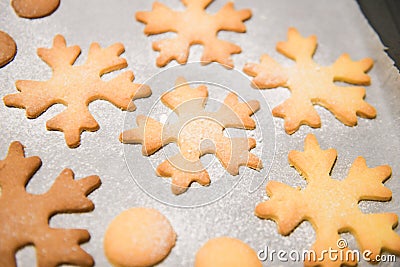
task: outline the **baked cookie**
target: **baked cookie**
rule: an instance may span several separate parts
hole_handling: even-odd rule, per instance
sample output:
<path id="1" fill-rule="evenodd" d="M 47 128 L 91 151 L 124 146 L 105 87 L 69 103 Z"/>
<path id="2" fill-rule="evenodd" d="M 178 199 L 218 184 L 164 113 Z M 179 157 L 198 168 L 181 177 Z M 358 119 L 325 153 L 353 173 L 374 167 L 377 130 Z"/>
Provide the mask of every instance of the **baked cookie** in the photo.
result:
<path id="1" fill-rule="evenodd" d="M 256 128 L 255 122 L 250 116 L 259 109 L 259 102 L 255 100 L 244 103 L 240 103 L 236 94 L 230 92 L 217 112 L 209 112 L 205 110 L 208 93 L 206 86 L 202 85 L 196 88 L 191 88 L 182 77 L 177 79 L 175 89 L 164 94 L 161 98 L 162 103 L 172 110 L 178 117 L 178 122 L 173 124 L 163 124 L 149 117 L 138 115 L 137 120 L 138 127 L 122 133 L 120 139 L 123 143 L 142 143 L 142 155 L 151 155 L 168 143 L 174 142 L 178 145 L 180 153 L 167 159 L 158 166 L 156 171 L 159 176 L 172 177 L 172 193 L 179 194 L 185 192 L 192 182 L 197 182 L 202 185 L 207 185 L 211 182 L 208 173 L 199 159 L 205 154 L 215 154 L 225 169 L 232 175 L 239 175 L 239 166 L 246 166 L 258 170 L 262 168 L 261 160 L 249 151 L 257 145 L 254 138 L 232 138 L 225 136 L 223 132 L 225 128 L 235 128 L 248 130 Z"/>
<path id="2" fill-rule="evenodd" d="M 90 211 L 94 209 L 94 204 L 86 196 L 101 185 L 99 176 L 91 176 L 78 180 L 74 180 L 74 173 L 69 169 L 64 169 L 55 181 L 50 190 L 43 194 L 32 194 L 27 192 L 25 187 L 41 165 L 40 157 L 24 157 L 24 147 L 18 142 L 13 142 L 10 146 L 6 158 L 0 161 L 0 262 L 0 266 L 16 266 L 15 253 L 26 245 L 33 245 L 36 249 L 37 266 L 58 266 L 62 264 L 70 264 L 82 266 L 93 266 L 94 262 L 91 256 L 78 245 L 91 239 L 88 231 L 81 229 L 64 229 L 49 227 L 49 219 L 58 213 L 73 213 Z"/>
<path id="3" fill-rule="evenodd" d="M 11 36 L 10 36 L 6 33 L 2 31 L 0 31 L 0 67 L 4 66 L 11 61 L 12 61 L 15 56 L 17 49 L 16 43 L 15 42 Z"/>
<path id="4" fill-rule="evenodd" d="M 184 11 L 175 11 L 159 2 L 154 2 L 152 11 L 135 13 L 137 20 L 146 24 L 144 31 L 145 34 L 150 35 L 171 32 L 178 33 L 176 38 L 160 40 L 153 43 L 153 49 L 160 52 L 156 62 L 158 67 L 163 67 L 174 59 L 181 64 L 185 64 L 188 58 L 190 46 L 196 44 L 200 44 L 204 46 L 204 51 L 200 61 L 204 64 L 212 62 L 218 62 L 228 67 L 233 68 L 233 62 L 230 56 L 241 52 L 241 48 L 232 43 L 218 39 L 217 35 L 219 31 L 224 31 L 245 32 L 246 28 L 243 22 L 251 17 L 251 11 L 247 9 L 236 11 L 232 2 L 228 2 L 224 7 L 215 14 L 212 15 L 205 12 L 206 7 L 214 0 L 182 0 L 183 4 L 188 8 Z"/>
<path id="5" fill-rule="evenodd" d="M 227 237 L 220 237 L 209 240 L 205 243 L 201 249 L 197 252 L 195 262 L 195 267 L 261 267 L 262 265 L 260 261 L 257 256 L 256 252 L 249 246 L 240 240 L 238 239 Z"/>
<path id="6" fill-rule="evenodd" d="M 283 235 L 288 235 L 304 220 L 308 220 L 316 231 L 316 240 L 311 249 L 314 253 L 309 253 L 306 258 L 305 266 L 326 266 L 357 265 L 355 257 L 346 257 L 349 255 L 346 240 L 342 239 L 339 234 L 345 232 L 351 233 L 359 244 L 360 252 L 371 251 L 365 255 L 373 263 L 383 250 L 400 256 L 400 237 L 393 229 L 398 223 L 397 215 L 392 213 L 365 214 L 358 208 L 358 203 L 362 200 L 387 201 L 391 199 L 391 191 L 382 184 L 391 176 L 391 168 L 386 165 L 373 168 L 367 167 L 364 157 L 358 157 L 351 167 L 347 177 L 343 180 L 331 179 L 330 174 L 337 157 L 337 153 L 335 149 L 321 150 L 315 136 L 309 133 L 305 141 L 304 151 L 289 151 L 289 162 L 307 181 L 306 189 L 294 188 L 276 181 L 270 181 L 267 185 L 266 190 L 270 199 L 257 205 L 254 213 L 259 217 L 276 221 L 279 233 Z M 327 250 L 336 250 L 337 260 L 324 254 Z M 345 256 L 339 257 L 340 253 Z"/>
<path id="7" fill-rule="evenodd" d="M 105 254 L 110 262 L 115 266 L 122 267 L 141 267 L 152 266 L 160 262 L 168 255 L 175 244 L 176 239 L 176 235 L 170 223 L 167 218 L 155 209 L 147 208 L 132 208 L 121 213 L 111 222 L 106 231 L 104 238 L 104 248 Z"/>
<path id="8" fill-rule="evenodd" d="M 39 18 L 47 16 L 53 13 L 58 7 L 60 3 L 60 0 L 11 0 L 11 4 L 13 8 L 17 15 L 24 18 L 28 18 L 32 19 L 35 18 Z"/>
<path id="9" fill-rule="evenodd" d="M 134 76 L 131 71 L 127 71 L 108 81 L 100 79 L 103 74 L 128 67 L 125 59 L 119 57 L 124 51 L 124 47 L 120 42 L 103 49 L 98 43 L 91 43 L 88 58 L 84 64 L 79 66 L 73 65 L 80 53 L 79 46 L 67 47 L 65 39 L 61 34 L 54 37 L 53 47 L 49 49 L 43 48 L 38 48 L 38 56 L 53 68 L 53 77 L 47 81 L 20 80 L 15 83 L 19 93 L 4 96 L 4 103 L 10 107 L 24 108 L 28 118 L 37 118 L 51 106 L 55 104 L 62 104 L 67 107 L 62 113 L 47 121 L 46 126 L 48 130 L 63 131 L 67 145 L 72 148 L 79 146 L 81 133 L 85 131 L 97 131 L 100 127 L 89 111 L 88 105 L 95 100 L 106 100 L 123 110 L 136 110 L 132 100 L 148 96 L 152 93 L 148 86 L 132 83 Z"/>
<path id="10" fill-rule="evenodd" d="M 291 97 L 272 110 L 273 116 L 284 118 L 285 122 L 285 131 L 289 134 L 296 132 L 301 125 L 305 124 L 318 129 L 321 125 L 320 117 L 312 105 L 317 104 L 331 111 L 344 125 L 353 126 L 357 124 L 357 115 L 366 118 L 375 118 L 376 112 L 374 108 L 363 100 L 365 96 L 365 88 L 358 86 L 339 86 L 334 82 L 339 81 L 357 85 L 370 85 L 370 78 L 365 72 L 369 70 L 373 64 L 372 58 L 365 58 L 359 61 L 352 61 L 348 55 L 344 54 L 331 66 L 323 67 L 314 62 L 312 58 L 317 46 L 317 40 L 315 35 L 306 38 L 302 37 L 295 28 L 288 28 L 288 41 L 277 43 L 277 51 L 296 62 L 294 66 L 284 67 L 267 55 L 262 55 L 260 64 L 247 63 L 243 69 L 246 74 L 255 77 L 252 82 L 257 88 L 264 89 L 273 88 L 281 86 L 289 88 L 291 92 Z"/>

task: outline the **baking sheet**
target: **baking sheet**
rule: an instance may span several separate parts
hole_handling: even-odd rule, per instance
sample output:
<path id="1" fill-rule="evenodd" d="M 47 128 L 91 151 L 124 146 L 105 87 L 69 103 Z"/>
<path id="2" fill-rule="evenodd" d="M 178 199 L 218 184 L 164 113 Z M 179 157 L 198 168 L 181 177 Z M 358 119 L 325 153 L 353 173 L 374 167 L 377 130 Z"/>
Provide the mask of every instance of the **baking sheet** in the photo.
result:
<path id="1" fill-rule="evenodd" d="M 35 120 L 26 119 L 24 110 L 0 106 L 0 128 L 2 133 L 0 155 L 3 159 L 12 140 L 20 140 L 26 147 L 26 154 L 40 156 L 44 164 L 28 185 L 28 192 L 41 193 L 46 191 L 63 168 L 72 168 L 78 178 L 93 174 L 100 175 L 103 185 L 90 196 L 96 207 L 93 213 L 58 215 L 51 219 L 51 227 L 86 228 L 91 232 L 91 241 L 83 245 L 84 249 L 94 257 L 97 266 L 110 266 L 103 253 L 102 241 L 107 224 L 120 212 L 131 207 L 143 206 L 156 208 L 169 218 L 178 236 L 177 242 L 171 253 L 159 266 L 192 266 L 196 252 L 208 239 L 220 236 L 229 236 L 241 239 L 257 251 L 267 246 L 271 249 L 301 250 L 310 249 L 316 235 L 308 222 L 302 223 L 291 235 L 284 237 L 278 234 L 275 222 L 257 219 L 253 214 L 255 205 L 265 198 L 265 185 L 268 180 L 276 180 L 294 186 L 305 186 L 305 182 L 287 162 L 288 152 L 293 149 L 302 150 L 305 136 L 310 132 L 316 135 L 322 148 L 337 148 L 338 159 L 332 173 L 333 178 L 341 179 L 345 177 L 352 162 L 359 155 L 365 156 L 368 166 L 390 164 L 394 174 L 385 184 L 394 193 L 390 202 L 361 202 L 360 207 L 365 213 L 392 212 L 399 214 L 400 198 L 400 172 L 399 103 L 400 91 L 399 73 L 383 50 L 383 46 L 361 13 L 355 1 L 342 0 L 334 1 L 291 0 L 261 1 L 235 1 L 236 9 L 251 8 L 254 16 L 246 22 L 247 34 L 220 32 L 220 37 L 240 45 L 244 52 L 233 56 L 236 70 L 228 70 L 215 64 L 200 67 L 195 63 L 182 67 L 173 62 L 161 69 L 155 66 L 156 52 L 151 49 L 151 42 L 170 35 L 147 37 L 142 33 L 144 25 L 134 20 L 134 12 L 141 10 L 150 10 L 152 1 L 126 0 L 113 1 L 101 0 L 63 0 L 57 11 L 49 17 L 36 20 L 22 19 L 16 16 L 7 0 L 1 0 L 0 5 L 0 28 L 10 34 L 17 42 L 18 52 L 13 62 L 0 70 L 0 96 L 16 92 L 14 84 L 17 79 L 45 80 L 51 77 L 51 69 L 35 55 L 37 47 L 50 47 L 55 34 L 63 34 L 69 45 L 80 45 L 82 53 L 76 64 L 82 63 L 86 58 L 89 45 L 95 41 L 105 46 L 122 41 L 127 51 L 123 54 L 136 77 L 135 82 L 151 84 L 153 93 L 151 97 L 135 101 L 138 109 L 132 113 L 123 112 L 104 100 L 90 104 L 90 110 L 100 125 L 100 130 L 94 133 L 83 133 L 80 147 L 72 150 L 67 147 L 62 133 L 45 131 L 45 122 L 64 109 L 61 105 L 54 106 Z M 219 164 L 213 165 L 212 187 L 204 188 L 194 185 L 183 195 L 176 197 L 169 192 L 168 180 L 156 177 L 152 169 L 157 160 L 157 154 L 152 158 L 142 157 L 140 145 L 122 145 L 118 140 L 119 132 L 134 125 L 135 115 L 147 113 L 163 92 L 173 87 L 176 75 L 184 75 L 190 81 L 216 82 L 220 86 L 209 86 L 211 101 L 222 101 L 227 88 L 236 92 L 245 100 L 258 99 L 262 106 L 256 117 L 260 126 L 252 135 L 259 141 L 257 153 L 261 155 L 265 167 L 261 173 L 241 167 L 241 175 L 234 177 L 225 174 Z M 252 89 L 240 71 L 246 62 L 257 62 L 262 53 L 267 53 L 281 63 L 288 65 L 293 63 L 275 51 L 276 42 L 286 40 L 287 28 L 294 25 L 303 35 L 317 34 L 318 46 L 314 58 L 320 65 L 330 65 L 344 52 L 349 53 L 353 59 L 374 58 L 374 67 L 369 73 L 373 82 L 367 89 L 366 100 L 377 109 L 378 117 L 373 120 L 359 119 L 358 126 L 352 128 L 343 125 L 325 109 L 317 107 L 323 124 L 319 130 L 303 126 L 291 137 L 284 132 L 282 119 L 271 117 L 267 105 L 274 107 L 289 97 L 288 89 L 279 89 L 259 91 Z M 32 266 L 35 257 L 33 248 L 29 247 L 18 252 L 18 266 Z M 189 63 L 200 59 L 202 49 L 199 45 L 191 48 Z M 303 266 L 298 262 L 275 262 L 264 262 L 269 266 Z M 211 4 L 207 10 L 214 13 L 227 2 L 221 0 Z M 160 1 L 175 9 L 184 9 L 178 0 Z M 351 248 L 358 247 L 350 234 L 344 234 Z M 154 110 L 155 117 L 161 116 L 162 106 Z M 146 181 L 157 189 L 149 194 Z M 396 266 L 396 263 L 386 263 L 381 266 Z M 108 80 L 119 72 L 103 77 Z M 208 197 L 215 201 L 204 203 Z M 369 266 L 364 261 L 359 266 Z M 220 184 L 221 190 L 214 190 Z M 212 155 L 206 159 L 212 161 Z"/>

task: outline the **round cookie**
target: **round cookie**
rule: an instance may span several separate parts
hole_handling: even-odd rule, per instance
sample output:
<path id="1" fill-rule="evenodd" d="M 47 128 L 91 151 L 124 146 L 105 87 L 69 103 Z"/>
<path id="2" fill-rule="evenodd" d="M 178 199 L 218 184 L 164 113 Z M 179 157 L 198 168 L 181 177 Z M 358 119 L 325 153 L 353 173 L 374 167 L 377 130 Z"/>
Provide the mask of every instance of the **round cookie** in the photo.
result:
<path id="1" fill-rule="evenodd" d="M 14 57 L 16 53 L 16 49 L 17 49 L 15 41 L 6 33 L 2 31 L 0 31 L 0 67 L 4 66 L 5 65 L 11 61 Z"/>
<path id="2" fill-rule="evenodd" d="M 175 243 L 176 235 L 170 223 L 167 218 L 155 209 L 147 208 L 131 208 L 118 215 L 109 225 L 104 238 L 104 250 L 106 256 L 113 266 L 118 267 L 142 267 L 151 266 L 163 260 L 168 255 Z"/>
<path id="3" fill-rule="evenodd" d="M 237 239 L 228 237 L 220 237 L 218 238 L 210 239 L 197 253 L 195 260 L 195 267 L 240 267 L 244 266 L 249 267 L 261 267 L 262 265 L 257 256 L 255 251 L 249 246 L 243 242 Z"/>
<path id="4" fill-rule="evenodd" d="M 28 18 L 38 18 L 50 15 L 52 13 L 57 9 L 60 3 L 60 0 L 12 0 L 11 3 L 12 7 L 19 17 Z"/>

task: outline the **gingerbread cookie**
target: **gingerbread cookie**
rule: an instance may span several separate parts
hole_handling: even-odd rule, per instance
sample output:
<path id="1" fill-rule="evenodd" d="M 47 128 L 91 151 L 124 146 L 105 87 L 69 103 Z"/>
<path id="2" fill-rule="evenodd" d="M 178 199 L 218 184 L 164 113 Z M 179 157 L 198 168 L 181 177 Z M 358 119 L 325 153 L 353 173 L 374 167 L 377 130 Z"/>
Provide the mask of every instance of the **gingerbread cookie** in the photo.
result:
<path id="1" fill-rule="evenodd" d="M 162 103 L 175 112 L 178 117 L 178 123 L 165 125 L 151 118 L 144 116 L 137 116 L 138 127 L 122 133 L 120 138 L 123 143 L 141 143 L 143 155 L 151 155 L 165 145 L 171 142 L 177 143 L 180 153 L 162 162 L 157 168 L 157 175 L 165 177 L 172 177 L 172 193 L 177 194 L 185 192 L 191 183 L 195 181 L 202 185 L 207 185 L 211 182 L 208 173 L 203 166 L 200 160 L 201 155 L 214 153 L 225 169 L 232 175 L 238 175 L 240 166 L 246 166 L 258 170 L 262 168 L 261 160 L 249 151 L 256 146 L 256 141 L 252 138 L 230 138 L 223 135 L 224 128 L 255 129 L 256 125 L 254 120 L 250 116 L 259 109 L 259 102 L 254 100 L 246 103 L 240 103 L 236 94 L 230 93 L 220 108 L 217 112 L 208 112 L 204 110 L 208 95 L 208 89 L 203 85 L 192 89 L 186 82 L 184 78 L 177 78 L 175 89 L 164 94 L 161 98 Z"/>
<path id="2" fill-rule="evenodd" d="M 176 235 L 170 223 L 167 218 L 155 209 L 145 208 L 132 208 L 121 213 L 111 222 L 106 231 L 104 239 L 104 248 L 105 254 L 110 262 L 115 266 L 122 267 L 141 267 L 152 266 L 160 262 L 168 255 L 175 244 L 176 239 Z"/>
<path id="3" fill-rule="evenodd" d="M 257 256 L 256 252 L 249 246 L 245 243 L 238 239 L 227 237 L 220 237 L 209 240 L 197 253 L 195 260 L 195 267 L 244 267 L 242 266 L 251 267 L 261 267 L 262 265 Z"/>
<path id="4" fill-rule="evenodd" d="M 232 2 L 228 2 L 224 7 L 212 16 L 204 11 L 213 0 L 182 0 L 183 4 L 188 8 L 184 11 L 175 11 L 159 2 L 154 2 L 152 11 L 136 13 L 136 19 L 141 22 L 146 24 L 144 31 L 145 34 L 150 35 L 168 32 L 174 32 L 178 34 L 176 38 L 160 40 L 153 43 L 153 49 L 160 52 L 156 62 L 158 67 L 163 67 L 174 59 L 181 64 L 185 64 L 188 58 L 190 46 L 196 44 L 200 44 L 204 46 L 204 51 L 201 60 L 203 64 L 207 64 L 211 62 L 218 62 L 228 67 L 233 68 L 233 62 L 230 56 L 241 52 L 241 48 L 232 43 L 218 39 L 217 35 L 219 31 L 232 31 L 241 33 L 247 31 L 243 22 L 251 17 L 251 11 L 247 9 L 236 11 Z"/>
<path id="5" fill-rule="evenodd" d="M 38 56 L 53 68 L 53 77 L 47 81 L 40 81 L 20 80 L 16 82 L 16 86 L 20 93 L 4 96 L 4 103 L 8 106 L 26 109 L 27 118 L 35 118 L 39 116 L 51 106 L 55 104 L 63 104 L 67 109 L 47 122 L 46 126 L 48 130 L 55 130 L 64 132 L 67 145 L 72 148 L 79 146 L 81 131 L 96 131 L 100 128 L 88 109 L 88 105 L 95 100 L 106 100 L 123 110 L 133 110 L 137 107 L 130 100 L 149 96 L 151 93 L 150 88 L 144 85 L 132 83 L 134 76 L 131 71 L 127 71 L 108 81 L 104 81 L 100 78 L 103 74 L 128 67 L 125 59 L 118 57 L 124 51 L 124 47 L 120 42 L 103 49 L 98 43 L 91 43 L 88 58 L 82 66 L 72 66 L 80 53 L 80 48 L 76 46 L 67 47 L 63 36 L 57 35 L 54 39 L 53 47 L 49 49 L 43 48 L 38 48 Z"/>
<path id="6" fill-rule="evenodd" d="M 91 176 L 75 181 L 73 171 L 67 168 L 61 172 L 48 192 L 44 194 L 33 194 L 26 192 L 25 186 L 40 167 L 42 161 L 37 157 L 31 157 L 25 158 L 23 146 L 18 142 L 13 142 L 10 146 L 6 158 L 0 161 L 0 238 L 0 266 L 16 266 L 15 254 L 23 247 L 29 245 L 34 245 L 36 249 L 37 266 L 58 266 L 62 264 L 70 264 L 82 266 L 93 266 L 94 262 L 91 256 L 78 245 L 91 239 L 88 231 L 81 229 L 65 229 L 53 228 L 48 225 L 51 217 L 59 213 L 74 213 L 94 210 L 94 205 L 86 196 L 101 185 L 99 176 Z"/>
<path id="7" fill-rule="evenodd" d="M 352 61 L 348 55 L 344 54 L 331 66 L 323 67 L 314 62 L 312 58 L 317 46 L 316 36 L 302 37 L 295 28 L 290 28 L 288 32 L 288 41 L 277 43 L 277 51 L 289 58 L 296 61 L 296 65 L 289 67 L 282 66 L 267 55 L 262 55 L 261 64 L 248 63 L 244 66 L 244 72 L 254 77 L 253 82 L 258 88 L 273 88 L 281 86 L 289 88 L 292 94 L 290 98 L 272 110 L 273 116 L 284 118 L 285 122 L 285 129 L 288 134 L 296 132 L 303 123 L 315 128 L 321 127 L 320 117 L 312 105 L 317 104 L 331 111 L 344 125 L 353 126 L 357 124 L 357 115 L 366 118 L 373 118 L 377 115 L 375 109 L 363 100 L 365 96 L 365 88 L 357 86 L 338 86 L 334 82 L 339 81 L 359 85 L 370 85 L 370 78 L 366 73 L 373 65 L 372 59 L 366 58 L 359 61 Z"/>
<path id="8" fill-rule="evenodd" d="M 10 36 L 6 33 L 2 31 L 0 31 L 0 67 L 4 66 L 11 61 L 12 61 L 15 56 L 17 49 L 16 44 L 12 37 Z"/>
<path id="9" fill-rule="evenodd" d="M 397 215 L 392 213 L 368 214 L 362 213 L 358 206 L 359 201 L 364 200 L 387 201 L 391 199 L 391 191 L 382 184 L 391 176 L 391 168 L 386 165 L 368 169 L 364 157 L 358 157 L 351 167 L 347 177 L 343 180 L 337 180 L 330 177 L 331 170 L 336 160 L 337 154 L 335 149 L 322 150 L 319 146 L 317 140 L 314 135 L 310 134 L 306 138 L 304 152 L 294 151 L 289 152 L 289 162 L 306 180 L 308 185 L 305 189 L 293 188 L 280 182 L 270 181 L 267 185 L 266 190 L 270 199 L 257 205 L 255 213 L 259 218 L 271 219 L 277 222 L 279 234 L 288 235 L 304 220 L 308 220 L 316 231 L 316 240 L 311 249 L 317 256 L 310 254 L 306 257 L 305 266 L 325 266 L 356 265 L 356 259 L 348 257 L 342 257 L 335 261 L 328 256 L 321 258 L 324 250 L 330 250 L 343 251 L 342 255 L 347 255 L 347 242 L 340 238 L 340 233 L 349 232 L 354 235 L 360 247 L 361 253 L 367 250 L 371 252 L 367 257 L 373 262 L 383 250 L 400 255 L 400 237 L 393 229 L 398 223 Z"/>
<path id="10" fill-rule="evenodd" d="M 29 19 L 44 17 L 49 15 L 53 13 L 58 7 L 60 3 L 60 0 L 12 0 L 11 3 L 12 6 L 17 15 L 24 18 L 31 18 Z"/>

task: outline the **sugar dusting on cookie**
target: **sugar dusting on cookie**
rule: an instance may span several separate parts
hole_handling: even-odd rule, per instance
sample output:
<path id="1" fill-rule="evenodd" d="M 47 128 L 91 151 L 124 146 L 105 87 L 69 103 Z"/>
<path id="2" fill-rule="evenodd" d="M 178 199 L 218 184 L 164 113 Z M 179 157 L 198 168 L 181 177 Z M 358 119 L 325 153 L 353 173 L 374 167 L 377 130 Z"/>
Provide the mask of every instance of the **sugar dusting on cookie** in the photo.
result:
<path id="1" fill-rule="evenodd" d="M 120 214 L 111 222 L 106 231 L 104 239 L 104 246 L 105 254 L 110 262 L 114 265 L 127 267 L 134 266 L 152 266 L 160 262 L 168 255 L 175 244 L 176 238 L 176 234 L 167 218 L 155 209 L 139 207 L 129 209 L 124 211 Z"/>

